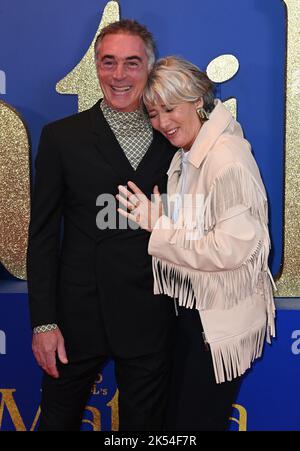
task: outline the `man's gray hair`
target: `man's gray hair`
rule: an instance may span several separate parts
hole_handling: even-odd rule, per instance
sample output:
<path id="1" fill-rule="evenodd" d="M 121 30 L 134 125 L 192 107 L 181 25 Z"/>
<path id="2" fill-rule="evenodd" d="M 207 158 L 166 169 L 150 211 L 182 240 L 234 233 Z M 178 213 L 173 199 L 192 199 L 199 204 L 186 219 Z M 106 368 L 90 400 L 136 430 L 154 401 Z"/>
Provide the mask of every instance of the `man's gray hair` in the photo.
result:
<path id="1" fill-rule="evenodd" d="M 128 19 L 123 19 L 110 24 L 101 30 L 100 34 L 97 36 L 94 47 L 95 54 L 95 58 L 97 58 L 97 53 L 99 49 L 101 42 L 106 35 L 113 34 L 127 34 L 137 36 L 141 38 L 144 43 L 146 52 L 148 59 L 148 70 L 150 71 L 155 61 L 156 45 L 153 36 L 144 25 L 139 24 L 137 21 Z"/>

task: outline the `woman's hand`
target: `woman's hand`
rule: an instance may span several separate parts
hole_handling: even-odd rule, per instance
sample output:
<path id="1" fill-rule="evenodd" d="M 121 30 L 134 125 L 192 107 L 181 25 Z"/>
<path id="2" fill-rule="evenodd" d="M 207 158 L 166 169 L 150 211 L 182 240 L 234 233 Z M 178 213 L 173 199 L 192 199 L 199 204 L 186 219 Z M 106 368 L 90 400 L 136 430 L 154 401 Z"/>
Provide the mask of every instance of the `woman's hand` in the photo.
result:
<path id="1" fill-rule="evenodd" d="M 134 182 L 128 181 L 128 187 L 133 191 L 131 192 L 124 186 L 119 185 L 119 193 L 116 197 L 120 203 L 126 207 L 129 212 L 128 212 L 118 207 L 118 212 L 123 216 L 135 222 L 143 229 L 152 232 L 154 226 L 157 221 L 163 214 L 163 206 L 158 188 L 157 186 L 154 187 L 152 196 L 153 201 L 150 201 L 142 191 L 138 187 Z"/>

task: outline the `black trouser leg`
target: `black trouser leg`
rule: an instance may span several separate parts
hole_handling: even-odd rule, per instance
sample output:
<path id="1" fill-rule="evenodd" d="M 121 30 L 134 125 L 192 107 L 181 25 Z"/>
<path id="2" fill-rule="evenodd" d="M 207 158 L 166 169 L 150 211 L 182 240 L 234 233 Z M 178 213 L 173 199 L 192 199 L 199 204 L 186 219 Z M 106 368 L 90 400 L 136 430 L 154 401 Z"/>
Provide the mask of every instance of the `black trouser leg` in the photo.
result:
<path id="1" fill-rule="evenodd" d="M 168 350 L 163 352 L 131 359 L 121 359 L 117 358 L 115 361 L 116 377 L 119 390 L 119 419 L 120 425 L 119 429 L 123 431 L 140 431 L 161 430 L 163 424 L 167 398 L 167 389 L 169 381 L 171 356 L 170 355 L 171 351 Z"/>
<path id="2" fill-rule="evenodd" d="M 217 431 L 226 430 L 229 425 L 229 417 L 241 383 L 241 378 L 234 379 L 233 381 L 217 384 L 215 380 L 211 354 L 205 347 L 202 336 L 202 326 L 198 310 L 179 307 L 179 312 L 175 342 L 172 371 L 172 381 L 170 386 L 166 429 L 176 431 Z"/>
<path id="3" fill-rule="evenodd" d="M 96 378 L 97 374 L 102 368 L 108 357 L 101 356 L 65 365 L 58 363 L 58 369 L 60 377 L 56 379 L 44 374 L 42 386 L 41 416 L 38 431 L 76 431 L 80 430 L 83 412 L 91 392 L 91 388 Z"/>

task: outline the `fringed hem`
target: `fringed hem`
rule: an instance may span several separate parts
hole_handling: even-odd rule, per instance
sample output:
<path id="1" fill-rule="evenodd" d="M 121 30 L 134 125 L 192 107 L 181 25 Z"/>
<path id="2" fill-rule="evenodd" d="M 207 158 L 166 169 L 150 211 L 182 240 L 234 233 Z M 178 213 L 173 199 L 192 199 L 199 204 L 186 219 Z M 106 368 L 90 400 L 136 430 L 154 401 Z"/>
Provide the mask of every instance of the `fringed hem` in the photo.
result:
<path id="1" fill-rule="evenodd" d="M 259 288 L 263 289 L 267 289 L 267 296 L 272 298 L 272 289 L 267 271 L 262 270 L 265 260 L 266 262 L 265 248 L 260 241 L 257 247 L 245 264 L 235 269 L 224 271 L 208 272 L 182 267 L 153 256 L 152 262 L 154 279 L 154 294 L 165 294 L 178 300 L 179 305 L 188 308 L 193 308 L 195 305 L 198 310 L 212 309 L 215 307 L 229 309 L 237 305 L 244 299 L 258 292 Z M 222 293 L 222 303 L 223 307 L 216 305 L 218 301 L 220 292 Z"/>
<path id="2" fill-rule="evenodd" d="M 221 383 L 226 381 L 230 381 L 235 378 L 244 374 L 246 370 L 250 368 L 253 361 L 261 356 L 265 338 L 266 326 L 264 325 L 246 332 L 243 334 L 232 338 L 210 343 L 210 347 L 213 363 L 216 382 Z"/>
<path id="3" fill-rule="evenodd" d="M 271 338 L 276 336 L 275 323 L 276 310 L 273 295 L 272 284 L 275 290 L 276 287 L 271 274 L 270 270 L 268 270 L 268 277 L 264 278 L 263 283 L 263 293 L 265 298 L 265 302 L 267 307 L 267 332 L 266 339 L 269 344 L 271 343 Z"/>
<path id="4" fill-rule="evenodd" d="M 242 165 L 236 164 L 227 167 L 215 178 L 205 202 L 204 215 L 204 229 L 208 231 L 213 229 L 221 216 L 230 209 L 238 205 L 244 205 L 249 208 L 252 215 L 259 220 L 261 224 L 268 224 L 268 217 L 267 198 L 263 186 L 258 183 L 253 175 Z"/>

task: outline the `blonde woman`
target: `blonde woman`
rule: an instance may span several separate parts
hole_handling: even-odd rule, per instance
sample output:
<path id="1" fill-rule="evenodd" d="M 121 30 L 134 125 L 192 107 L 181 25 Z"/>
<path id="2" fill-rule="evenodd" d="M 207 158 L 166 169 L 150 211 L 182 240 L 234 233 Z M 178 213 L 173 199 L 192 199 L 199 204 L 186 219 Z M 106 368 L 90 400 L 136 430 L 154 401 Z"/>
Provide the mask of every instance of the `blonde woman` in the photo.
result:
<path id="1" fill-rule="evenodd" d="M 175 154 L 168 171 L 168 211 L 164 210 L 156 186 L 152 202 L 130 180 L 127 187 L 120 186 L 119 200 L 129 211 L 118 209 L 120 213 L 134 221 L 151 233 L 148 250 L 153 257 L 154 292 L 167 294 L 174 299 L 177 315 L 177 333 L 175 346 L 173 380 L 171 386 L 167 428 L 175 430 L 223 430 L 227 429 L 231 406 L 234 401 L 243 375 L 255 359 L 261 356 L 265 338 L 268 342 L 275 333 L 274 319 L 275 313 L 272 291 L 272 278 L 268 269 L 269 241 L 267 198 L 263 183 L 249 143 L 244 138 L 241 126 L 219 100 L 214 99 L 213 86 L 207 76 L 191 63 L 177 57 L 167 57 L 158 61 L 151 72 L 144 94 L 144 100 L 153 128 L 161 132 L 178 150 Z"/>

